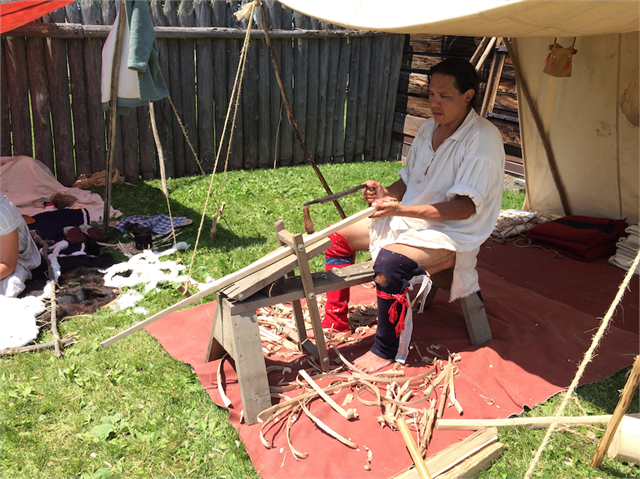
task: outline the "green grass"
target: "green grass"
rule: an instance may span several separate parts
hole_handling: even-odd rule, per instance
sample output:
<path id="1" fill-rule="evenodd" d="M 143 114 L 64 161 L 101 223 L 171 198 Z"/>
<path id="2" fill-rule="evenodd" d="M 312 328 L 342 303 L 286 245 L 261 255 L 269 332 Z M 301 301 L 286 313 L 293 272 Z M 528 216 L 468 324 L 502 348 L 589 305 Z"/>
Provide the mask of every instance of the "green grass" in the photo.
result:
<path id="1" fill-rule="evenodd" d="M 235 430 L 227 423 L 227 411 L 214 405 L 188 365 L 173 360 L 157 342 L 142 330 L 103 350 L 99 342 L 145 318 L 137 313 L 101 310 L 89 317 L 70 318 L 60 325 L 61 334 L 75 334 L 80 342 L 66 349 L 64 359 L 56 360 L 51 350 L 2 358 L 0 378 L 0 465 L 3 478 L 122 477 L 258 477 Z M 233 172 L 227 176 L 222 197 L 227 206 L 213 245 L 208 240 L 215 205 L 210 202 L 192 274 L 197 281 L 204 281 L 208 275 L 217 279 L 252 262 L 278 247 L 272 224 L 281 218 L 291 232 L 303 232 L 301 203 L 325 194 L 310 167 L 298 167 L 248 172 Z M 603 470 L 594 471 L 586 466 L 598 442 L 571 433 L 556 433 L 535 477 L 638 477 L 638 468 L 605 459 Z M 500 431 L 500 440 L 507 446 L 501 459 L 480 477 L 522 477 L 545 432 L 518 428 Z M 178 240 L 194 245 L 209 178 L 193 177 L 169 180 L 172 214 L 194 219 L 193 226 L 179 228 Z M 113 187 L 113 205 L 126 215 L 166 213 L 166 204 L 158 181 Z M 374 178 L 388 184 L 397 178 L 398 163 L 378 163 L 319 166 L 335 192 Z M 623 371 L 605 381 L 577 389 L 580 403 L 589 414 L 612 413 L 626 379 Z M 149 293 L 141 303 L 152 315 L 183 298 L 170 284 L 157 293 Z M 317 229 L 340 219 L 333 205 L 312 205 L 311 214 Z M 365 207 L 358 193 L 340 201 L 347 214 L 353 214 Z M 558 396 L 524 414 L 540 416 L 552 415 L 559 400 Z M 504 208 L 521 208 L 524 194 L 517 193 Z M 178 254 L 181 262 L 190 265 L 192 250 Z M 603 428 L 575 429 L 584 436 L 593 429 L 599 439 Z M 112 229 L 111 240 L 131 241 Z M 217 175 L 213 190 L 219 196 L 221 175 Z M 50 333 L 43 330 L 38 341 L 50 341 Z M 322 258 L 314 258 L 313 269 L 322 268 Z M 638 411 L 637 393 L 630 409 Z"/>

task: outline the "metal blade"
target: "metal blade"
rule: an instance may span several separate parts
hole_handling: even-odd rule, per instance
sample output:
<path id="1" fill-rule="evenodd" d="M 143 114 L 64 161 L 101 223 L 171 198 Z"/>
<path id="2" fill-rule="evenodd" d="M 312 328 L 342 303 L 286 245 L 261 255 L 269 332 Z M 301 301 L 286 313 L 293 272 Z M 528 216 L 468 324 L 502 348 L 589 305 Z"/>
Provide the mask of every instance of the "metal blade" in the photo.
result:
<path id="1" fill-rule="evenodd" d="M 354 193 L 357 191 L 362 189 L 366 187 L 366 184 L 363 184 L 356 186 L 337 193 L 332 194 L 318 199 L 312 200 L 303 204 L 303 206 L 308 206 L 314 204 L 321 204 L 333 201 L 344 197 Z"/>

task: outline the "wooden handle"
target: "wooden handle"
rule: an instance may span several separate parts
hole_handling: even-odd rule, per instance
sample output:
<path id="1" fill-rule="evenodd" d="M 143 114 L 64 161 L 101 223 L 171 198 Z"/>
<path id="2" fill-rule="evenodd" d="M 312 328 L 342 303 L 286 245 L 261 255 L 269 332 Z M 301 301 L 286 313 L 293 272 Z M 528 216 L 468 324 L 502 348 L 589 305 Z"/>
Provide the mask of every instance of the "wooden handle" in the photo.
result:
<path id="1" fill-rule="evenodd" d="M 310 216 L 309 210 L 309 206 L 303 206 L 304 230 L 305 228 L 306 233 L 310 234 L 314 232 L 314 226 Z"/>
<path id="2" fill-rule="evenodd" d="M 412 436 L 408 425 L 402 416 L 399 416 L 396 421 L 411 456 L 421 479 L 432 479 L 425 462 L 418 450 Z"/>

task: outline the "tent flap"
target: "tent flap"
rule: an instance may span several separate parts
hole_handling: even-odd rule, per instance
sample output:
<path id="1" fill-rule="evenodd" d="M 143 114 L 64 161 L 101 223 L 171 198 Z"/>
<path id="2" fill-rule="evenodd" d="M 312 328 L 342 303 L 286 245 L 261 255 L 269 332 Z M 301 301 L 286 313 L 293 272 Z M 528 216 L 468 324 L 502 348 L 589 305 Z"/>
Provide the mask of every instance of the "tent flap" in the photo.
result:
<path id="1" fill-rule="evenodd" d="M 290 8 L 318 19 L 356 30 L 373 30 L 397 33 L 422 33 L 465 36 L 535 37 L 578 36 L 637 31 L 640 19 L 640 4 L 636 1 L 613 0 L 607 1 L 597 1 L 487 0 L 451 0 L 444 2 L 428 2 L 424 0 L 398 0 L 391 2 L 384 0 L 278 0 Z"/>

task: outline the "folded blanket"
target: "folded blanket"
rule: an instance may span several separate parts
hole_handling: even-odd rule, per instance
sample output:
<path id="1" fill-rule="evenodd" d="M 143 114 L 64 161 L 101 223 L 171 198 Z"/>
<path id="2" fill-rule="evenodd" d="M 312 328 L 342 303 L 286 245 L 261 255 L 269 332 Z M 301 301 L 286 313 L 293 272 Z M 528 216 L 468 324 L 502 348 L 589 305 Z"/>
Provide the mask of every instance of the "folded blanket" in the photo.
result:
<path id="1" fill-rule="evenodd" d="M 571 215 L 546 223 L 536 226 L 527 232 L 527 237 L 535 244 L 545 245 L 557 250 L 568 257 L 582 261 L 590 261 L 599 257 L 615 254 L 617 241 L 625 232 L 627 225 L 625 220 L 616 220 L 575 215 Z"/>

